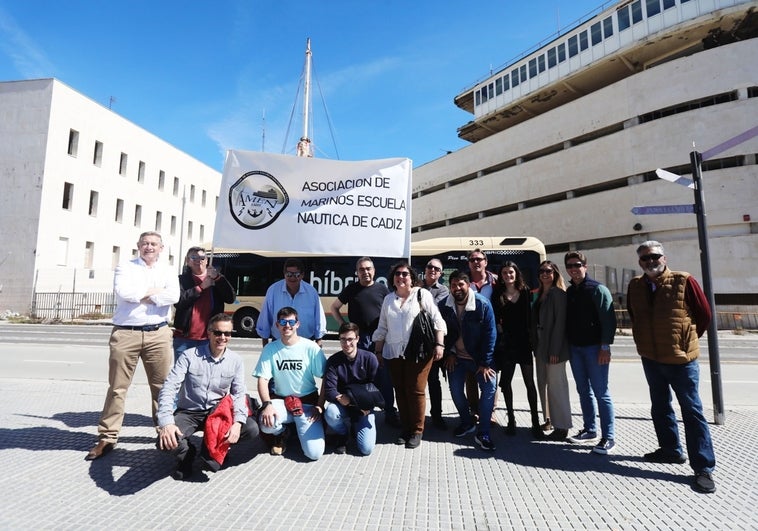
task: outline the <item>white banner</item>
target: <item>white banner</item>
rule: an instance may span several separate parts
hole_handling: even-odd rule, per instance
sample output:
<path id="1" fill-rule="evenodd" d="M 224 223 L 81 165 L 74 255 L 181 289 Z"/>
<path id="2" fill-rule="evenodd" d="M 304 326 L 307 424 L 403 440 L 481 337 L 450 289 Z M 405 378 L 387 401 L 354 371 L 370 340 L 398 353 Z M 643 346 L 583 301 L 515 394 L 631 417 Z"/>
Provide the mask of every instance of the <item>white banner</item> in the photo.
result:
<path id="1" fill-rule="evenodd" d="M 401 257 L 410 255 L 411 183 L 411 160 L 404 158 L 362 161 L 338 161 L 280 155 L 258 152 L 229 150 L 226 157 L 213 238 L 214 247 L 258 251 L 296 252 L 355 256 L 359 255 Z"/>

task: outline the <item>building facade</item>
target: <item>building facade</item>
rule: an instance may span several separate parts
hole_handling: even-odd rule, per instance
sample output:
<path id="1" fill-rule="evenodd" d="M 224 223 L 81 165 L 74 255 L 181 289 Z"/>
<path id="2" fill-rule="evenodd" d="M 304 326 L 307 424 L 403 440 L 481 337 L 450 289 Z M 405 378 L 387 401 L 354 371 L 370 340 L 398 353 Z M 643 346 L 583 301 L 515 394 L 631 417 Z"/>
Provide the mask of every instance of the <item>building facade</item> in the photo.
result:
<path id="1" fill-rule="evenodd" d="M 0 82 L 0 181 L 3 187 L 0 205 L 0 311 L 29 312 L 34 292 L 112 292 L 113 270 L 118 263 L 136 256 L 139 233 L 156 230 L 162 234 L 165 246 L 162 257 L 180 269 L 184 252 L 189 246 L 212 239 L 221 174 L 54 78 L 24 81 Z"/>
<path id="2" fill-rule="evenodd" d="M 704 152 L 758 126 L 758 3 L 754 0 L 624 0 L 598 13 L 458 95 L 454 102 L 474 117 L 457 132 L 472 145 L 414 169 L 413 239 L 487 234 L 536 236 L 545 243 L 549 258 L 560 263 L 566 250 L 581 250 L 589 256 L 595 275 L 609 284 L 621 304 L 628 279 L 639 271 L 634 250 L 641 241 L 655 238 L 665 244 L 671 268 L 689 271 L 701 278 L 700 254 L 694 214 L 638 215 L 631 212 L 635 206 L 694 204 L 693 190 L 659 179 L 654 170 L 661 168 L 691 178 L 690 151 Z M 705 160 L 702 167 L 714 293 L 720 311 L 735 311 L 758 306 L 758 275 L 752 272 L 753 257 L 758 254 L 758 136 L 752 136 Z"/>

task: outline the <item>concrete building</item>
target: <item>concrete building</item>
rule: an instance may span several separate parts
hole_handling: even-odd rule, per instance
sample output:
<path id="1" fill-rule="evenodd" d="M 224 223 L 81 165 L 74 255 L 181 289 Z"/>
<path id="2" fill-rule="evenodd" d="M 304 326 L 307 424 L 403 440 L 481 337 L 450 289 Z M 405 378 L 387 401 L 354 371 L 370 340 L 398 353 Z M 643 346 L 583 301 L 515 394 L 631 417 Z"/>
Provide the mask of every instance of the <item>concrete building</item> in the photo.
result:
<path id="1" fill-rule="evenodd" d="M 562 264 L 565 251 L 577 249 L 588 254 L 597 276 L 619 295 L 624 292 L 630 276 L 639 272 L 635 251 L 638 243 L 651 238 L 664 242 L 672 269 L 688 270 L 702 279 L 695 216 L 691 214 L 635 215 L 631 211 L 634 206 L 693 204 L 693 191 L 655 177 L 657 167 L 690 178 L 690 151 L 704 152 L 758 126 L 758 1 L 748 0 L 624 0 L 598 12 L 457 95 L 454 103 L 473 114 L 473 120 L 459 128 L 458 135 L 473 144 L 414 169 L 413 240 L 452 235 L 533 235 L 545 242 L 549 258 Z M 758 136 L 753 136 L 703 161 L 703 177 L 715 298 L 720 311 L 754 310 L 758 302 L 758 275 L 754 271 L 754 257 L 758 255 Z"/>
<path id="2" fill-rule="evenodd" d="M 25 81 L 0 82 L 0 179 L 3 189 L 0 199 L 0 311 L 26 313 L 31 309 L 33 292 L 112 292 L 113 269 L 118 263 L 136 255 L 136 243 L 141 232 L 155 230 L 162 234 L 165 245 L 163 257 L 179 267 L 188 246 L 212 239 L 221 174 L 54 78 Z M 92 307 L 82 304 L 82 311 L 93 311 Z"/>

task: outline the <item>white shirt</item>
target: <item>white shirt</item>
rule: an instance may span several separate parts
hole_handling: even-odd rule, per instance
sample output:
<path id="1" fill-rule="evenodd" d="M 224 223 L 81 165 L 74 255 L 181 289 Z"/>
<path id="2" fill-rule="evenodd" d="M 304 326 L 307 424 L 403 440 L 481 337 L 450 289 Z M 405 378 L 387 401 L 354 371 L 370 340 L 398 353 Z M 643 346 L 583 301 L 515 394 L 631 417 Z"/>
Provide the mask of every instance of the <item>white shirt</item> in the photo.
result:
<path id="1" fill-rule="evenodd" d="M 180 291 L 177 273 L 167 265 L 159 261 L 149 268 L 140 256 L 133 260 L 121 264 L 115 269 L 114 284 L 114 289 L 116 296 L 117 306 L 113 316 L 113 324 L 119 326 L 140 326 L 158 324 L 169 320 L 171 308 L 179 299 Z M 150 297 L 153 304 L 142 304 L 142 300 L 150 288 L 163 288 L 163 291 Z"/>

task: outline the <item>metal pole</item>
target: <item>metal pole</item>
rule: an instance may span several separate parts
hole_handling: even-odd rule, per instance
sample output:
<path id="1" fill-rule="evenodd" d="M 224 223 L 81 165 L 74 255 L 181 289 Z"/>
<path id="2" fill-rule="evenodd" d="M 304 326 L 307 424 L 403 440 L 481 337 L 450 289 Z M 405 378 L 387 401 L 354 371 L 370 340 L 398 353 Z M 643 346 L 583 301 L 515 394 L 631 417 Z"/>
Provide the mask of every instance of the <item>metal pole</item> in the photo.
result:
<path id="1" fill-rule="evenodd" d="M 699 151 L 692 151 L 690 155 L 694 188 L 695 210 L 700 250 L 703 289 L 712 310 L 713 315 L 708 330 L 708 339 L 709 359 L 712 389 L 715 425 L 724 425 L 725 418 L 718 343 L 715 299 L 712 286 L 707 229 L 701 166 L 702 160 Z"/>

